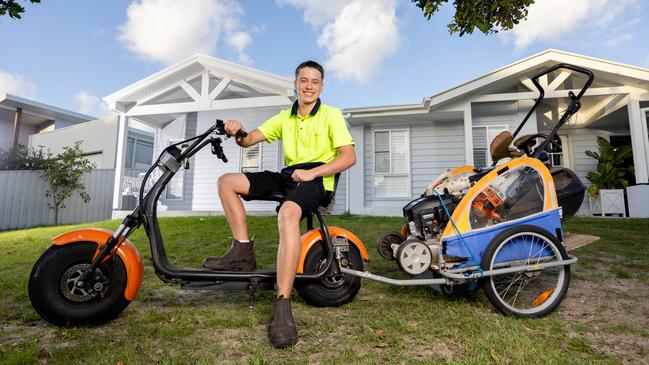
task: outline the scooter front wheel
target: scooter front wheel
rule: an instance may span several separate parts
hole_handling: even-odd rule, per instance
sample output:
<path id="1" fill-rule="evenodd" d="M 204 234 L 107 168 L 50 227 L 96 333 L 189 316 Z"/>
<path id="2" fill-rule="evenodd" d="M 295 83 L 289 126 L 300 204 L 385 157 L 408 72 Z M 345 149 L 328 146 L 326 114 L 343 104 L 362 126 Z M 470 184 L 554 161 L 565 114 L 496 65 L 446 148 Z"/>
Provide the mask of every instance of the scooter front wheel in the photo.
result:
<path id="1" fill-rule="evenodd" d="M 97 325 L 110 321 L 119 315 L 130 302 L 124 296 L 127 280 L 127 275 L 125 267 L 120 257 L 116 255 L 103 262 L 89 277 L 92 282 L 92 288 L 78 287 L 76 284 L 82 272 L 89 267 L 97 247 L 97 243 L 79 242 L 61 246 L 52 246 L 38 259 L 31 272 L 29 282 L 29 296 L 33 307 L 45 320 L 57 326 L 68 327 L 86 325 Z"/>
<path id="2" fill-rule="evenodd" d="M 361 278 L 345 274 L 334 276 L 326 275 L 319 280 L 311 281 L 296 282 L 295 286 L 298 293 L 303 300 L 308 304 L 319 307 L 328 307 L 339 306 L 352 301 L 360 289 L 361 285 Z M 317 242 L 309 251 L 306 256 L 304 264 L 304 274 L 310 274 L 316 273 L 326 266 L 327 259 L 325 254 L 323 242 Z M 359 251 L 354 245 L 349 244 L 349 252 L 343 252 L 342 265 L 347 268 L 362 271 L 363 267 L 363 262 Z"/>

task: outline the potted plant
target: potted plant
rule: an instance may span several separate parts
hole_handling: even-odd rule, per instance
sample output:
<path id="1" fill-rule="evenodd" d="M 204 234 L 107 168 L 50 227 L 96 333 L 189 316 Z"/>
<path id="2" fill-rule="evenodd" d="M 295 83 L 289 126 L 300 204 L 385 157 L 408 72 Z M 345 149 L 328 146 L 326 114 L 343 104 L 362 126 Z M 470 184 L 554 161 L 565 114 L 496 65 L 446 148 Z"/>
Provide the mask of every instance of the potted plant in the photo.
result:
<path id="1" fill-rule="evenodd" d="M 598 137 L 599 152 L 586 151 L 585 154 L 597 160 L 597 171 L 592 171 L 587 173 L 586 178 L 591 184 L 587 189 L 591 214 L 618 214 L 625 215 L 624 189 L 629 185 L 628 181 L 623 177 L 629 172 L 633 173 L 633 169 L 624 165 L 624 160 L 631 156 L 632 152 L 631 146 L 623 146 L 615 148 L 604 138 Z"/>

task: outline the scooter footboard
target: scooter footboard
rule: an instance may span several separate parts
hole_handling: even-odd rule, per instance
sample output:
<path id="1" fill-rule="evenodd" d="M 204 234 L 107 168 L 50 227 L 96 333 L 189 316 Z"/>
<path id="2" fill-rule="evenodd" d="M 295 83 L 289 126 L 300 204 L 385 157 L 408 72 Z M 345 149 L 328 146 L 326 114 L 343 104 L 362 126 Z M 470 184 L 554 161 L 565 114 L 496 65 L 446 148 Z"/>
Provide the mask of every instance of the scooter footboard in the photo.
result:
<path id="1" fill-rule="evenodd" d="M 128 239 L 124 239 L 115 252 L 123 260 L 127 274 L 127 284 L 125 289 L 124 296 L 127 300 L 131 301 L 135 299 L 140 288 L 143 278 L 143 264 L 138 250 Z M 59 246 L 78 242 L 89 242 L 97 244 L 96 256 L 99 252 L 99 247 L 104 244 L 113 233 L 112 231 L 106 229 L 96 228 L 90 228 L 88 229 L 80 229 L 67 232 L 53 238 L 52 243 Z"/>

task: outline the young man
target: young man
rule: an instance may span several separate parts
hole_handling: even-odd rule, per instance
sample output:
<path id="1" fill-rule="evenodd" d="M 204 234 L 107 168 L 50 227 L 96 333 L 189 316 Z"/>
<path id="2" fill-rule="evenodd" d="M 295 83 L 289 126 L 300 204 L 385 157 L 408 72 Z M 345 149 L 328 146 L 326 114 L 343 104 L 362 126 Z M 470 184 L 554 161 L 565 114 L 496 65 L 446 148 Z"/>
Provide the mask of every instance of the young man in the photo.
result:
<path id="1" fill-rule="evenodd" d="M 299 221 L 318 207 L 325 199 L 326 191 L 334 192 L 334 175 L 354 165 L 356 161 L 353 141 L 341 112 L 337 109 L 321 103 L 319 97 L 323 87 L 324 71 L 321 65 L 313 61 L 307 61 L 296 67 L 294 83 L 298 98 L 290 109 L 283 110 L 252 131 L 244 138 L 237 139 L 236 143 L 245 148 L 264 141 L 282 140 L 286 167 L 282 172 L 234 173 L 225 174 L 219 178 L 218 189 L 222 204 L 233 235 L 232 247 L 224 256 L 207 258 L 203 262 L 204 267 L 216 270 L 253 270 L 256 266 L 252 242 L 248 234 L 245 209 L 240 199 L 252 200 L 263 198 L 273 191 L 283 191 L 288 195 L 278 212 L 278 223 L 280 242 L 277 257 L 277 296 L 273 303 L 273 318 L 270 326 L 269 337 L 273 347 L 287 347 L 296 344 L 299 337 L 292 317 L 290 298 L 301 250 Z M 244 128 L 243 124 L 235 120 L 227 120 L 225 130 L 231 135 Z M 315 162 L 324 163 L 315 167 L 302 165 Z"/>

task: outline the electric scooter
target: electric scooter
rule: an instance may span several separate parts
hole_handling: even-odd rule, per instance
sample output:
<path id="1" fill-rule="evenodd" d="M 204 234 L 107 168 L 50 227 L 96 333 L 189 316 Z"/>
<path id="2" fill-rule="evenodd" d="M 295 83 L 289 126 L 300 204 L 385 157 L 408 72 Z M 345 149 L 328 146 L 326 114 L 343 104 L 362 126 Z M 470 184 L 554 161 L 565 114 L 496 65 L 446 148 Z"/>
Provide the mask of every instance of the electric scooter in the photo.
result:
<path id="1" fill-rule="evenodd" d="M 177 268 L 168 261 L 157 217 L 157 201 L 171 179 L 182 167 L 189 168 L 187 160 L 209 144 L 212 153 L 224 162 L 229 162 L 223 150 L 221 136 L 227 136 L 222 119 L 204 133 L 166 147 L 146 173 L 141 184 L 138 205 L 121 223 L 115 231 L 96 228 L 85 228 L 64 233 L 52 239 L 53 245 L 42 254 L 31 271 L 28 287 L 30 300 L 36 311 L 47 321 L 58 326 L 98 325 L 116 318 L 136 297 L 143 281 L 143 263 L 136 247 L 127 237 L 143 225 L 150 244 L 152 263 L 156 274 L 163 282 L 179 284 L 182 289 L 232 289 L 249 291 L 249 307 L 253 306 L 256 289 L 274 289 L 276 270 L 234 271 L 217 271 L 201 268 Z M 353 300 L 361 286 L 360 278 L 341 273 L 341 269 L 362 270 L 364 260 L 369 261 L 367 250 L 359 238 L 347 230 L 336 227 L 328 227 L 320 212 L 313 211 L 320 228 L 314 228 L 312 215 L 307 216 L 307 231 L 301 237 L 301 252 L 295 284 L 298 294 L 306 303 L 316 306 L 338 306 Z M 155 169 L 162 171 L 146 195 L 144 190 Z M 280 191 L 270 195 L 267 200 L 281 202 L 286 198 Z M 243 138 L 248 134 L 240 130 L 235 136 Z M 333 197 L 330 193 L 323 206 L 327 205 Z"/>

